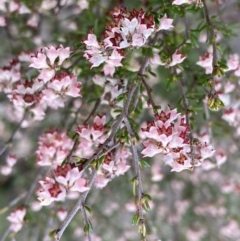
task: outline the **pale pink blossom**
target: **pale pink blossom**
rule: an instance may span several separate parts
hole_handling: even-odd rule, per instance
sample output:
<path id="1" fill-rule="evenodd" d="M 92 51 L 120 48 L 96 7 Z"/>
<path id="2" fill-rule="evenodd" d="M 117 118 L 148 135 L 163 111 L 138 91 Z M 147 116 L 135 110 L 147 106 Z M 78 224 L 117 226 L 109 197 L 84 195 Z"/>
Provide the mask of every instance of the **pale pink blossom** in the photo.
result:
<path id="1" fill-rule="evenodd" d="M 213 148 L 205 143 L 205 144 L 198 143 L 190 148 L 189 139 L 187 135 L 189 128 L 184 117 L 177 113 L 176 109 L 172 111 L 169 107 L 169 110 L 165 112 L 163 110 L 159 110 L 155 117 L 154 121 L 148 122 L 146 126 L 140 129 L 147 139 L 143 141 L 144 148 L 142 152 L 143 157 L 152 157 L 162 152 L 164 163 L 172 167 L 171 171 L 175 171 L 179 172 L 185 169 L 191 169 L 195 166 L 200 166 L 203 162 L 203 160 L 213 155 L 214 152 Z M 192 150 L 192 154 L 190 153 Z"/>
<path id="2" fill-rule="evenodd" d="M 107 185 L 107 184 L 110 180 L 111 179 L 107 178 L 102 174 L 98 174 L 94 182 L 94 184 L 96 187 L 101 189 Z"/>
<path id="3" fill-rule="evenodd" d="M 38 14 L 32 14 L 30 18 L 28 19 L 27 24 L 27 25 L 33 28 L 37 28 L 40 20 L 40 18 Z"/>
<path id="4" fill-rule="evenodd" d="M 157 30 L 157 31 L 162 30 L 169 30 L 175 27 L 172 25 L 173 21 L 173 19 L 169 18 L 168 19 L 166 13 L 160 20 L 160 26 Z"/>
<path id="5" fill-rule="evenodd" d="M 240 77 L 240 64 L 234 72 L 234 75 L 238 77 Z"/>
<path id="6" fill-rule="evenodd" d="M 12 167 L 16 164 L 17 160 L 17 159 L 16 155 L 11 155 L 11 154 L 7 156 L 6 162 L 8 165 L 8 166 Z"/>
<path id="7" fill-rule="evenodd" d="M 37 191 L 38 199 L 41 203 L 41 205 L 45 206 L 49 205 L 54 201 L 64 201 L 66 197 L 66 189 L 62 186 L 57 183 L 53 178 L 49 177 L 45 177 L 45 179 L 44 180 L 40 180 L 39 182 L 41 186 L 41 188 Z"/>
<path id="8" fill-rule="evenodd" d="M 2 175 L 7 176 L 11 174 L 12 172 L 12 167 L 7 165 L 4 165 L 0 167 L 1 173 Z"/>
<path id="9" fill-rule="evenodd" d="M 0 26 L 4 27 L 5 26 L 7 25 L 6 18 L 2 16 L 0 16 Z"/>
<path id="10" fill-rule="evenodd" d="M 179 50 L 176 50 L 174 54 L 172 56 L 172 60 L 170 64 L 168 65 L 169 67 L 174 66 L 183 62 L 186 57 L 186 55 L 181 53 Z"/>
<path id="11" fill-rule="evenodd" d="M 87 180 L 84 178 L 79 178 L 79 179 L 75 181 L 74 185 L 69 189 L 72 191 L 76 191 L 81 193 L 84 192 L 88 191 L 90 189 L 87 185 Z"/>
<path id="12" fill-rule="evenodd" d="M 54 46 L 48 47 L 50 48 L 45 47 L 44 49 L 41 49 L 41 52 L 37 53 L 36 57 L 32 56 L 31 58 L 31 62 L 30 67 L 40 70 L 40 72 L 39 79 L 43 79 L 45 83 L 49 81 L 55 74 L 58 69 L 62 64 L 65 59 L 69 58 L 71 52 L 69 47 L 64 48 L 61 44 L 60 46 L 56 48 Z"/>
<path id="13" fill-rule="evenodd" d="M 237 69 L 239 65 L 239 55 L 237 54 L 233 54 L 232 56 L 231 54 L 227 62 L 228 69 L 224 71 L 228 71 Z"/>
<path id="14" fill-rule="evenodd" d="M 10 223 L 10 230 L 16 233 L 16 232 L 20 231 L 24 223 L 24 218 L 26 214 L 26 210 L 23 206 L 22 208 L 18 208 L 13 211 L 7 218 L 7 219 Z"/>
<path id="15" fill-rule="evenodd" d="M 57 216 L 61 222 L 63 222 L 65 218 L 66 218 L 68 213 L 67 210 L 66 210 L 63 208 L 58 208 L 57 212 Z"/>
<path id="16" fill-rule="evenodd" d="M 196 64 L 204 68 L 205 68 L 205 73 L 207 74 L 211 74 L 213 70 L 212 66 L 213 56 L 211 53 L 208 52 L 202 56 L 200 56 L 199 60 Z"/>

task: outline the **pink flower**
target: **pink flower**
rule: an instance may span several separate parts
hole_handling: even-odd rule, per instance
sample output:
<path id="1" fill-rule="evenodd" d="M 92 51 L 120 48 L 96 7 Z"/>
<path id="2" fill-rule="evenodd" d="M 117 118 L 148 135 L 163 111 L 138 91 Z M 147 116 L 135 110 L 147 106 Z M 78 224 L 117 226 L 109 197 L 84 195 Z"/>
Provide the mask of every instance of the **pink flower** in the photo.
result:
<path id="1" fill-rule="evenodd" d="M 58 69 L 65 59 L 69 58 L 71 52 L 69 47 L 64 48 L 61 44 L 60 47 L 56 48 L 53 46 L 44 48 L 45 51 L 41 50 L 42 51 L 36 55 L 38 56 L 34 57 L 31 57 L 31 62 L 30 67 L 32 67 L 40 70 L 40 74 L 38 78 L 43 79 L 45 83 L 49 81 L 55 74 Z M 56 62 L 57 58 L 59 60 Z"/>
<path id="2" fill-rule="evenodd" d="M 12 167 L 7 165 L 1 166 L 1 167 L 0 171 L 1 169 L 1 174 L 5 176 L 7 176 L 11 174 L 12 172 Z"/>
<path id="3" fill-rule="evenodd" d="M 57 57 L 59 56 L 58 51 L 55 47 L 51 46 L 50 48 L 45 47 L 44 50 L 45 48 L 45 53 L 50 62 L 50 65 L 53 65 L 54 64 Z"/>
<path id="4" fill-rule="evenodd" d="M 31 57 L 31 62 L 33 63 L 28 66 L 31 67 L 38 69 L 42 69 L 49 68 L 48 64 L 47 63 L 47 59 L 46 55 L 40 52 L 39 54 L 38 52 L 36 57 Z"/>
<path id="5" fill-rule="evenodd" d="M 45 206 L 49 205 L 54 201 L 63 201 L 66 197 L 66 189 L 62 186 L 55 182 L 55 180 L 49 177 L 46 177 L 43 181 L 39 181 L 41 188 L 37 191 L 38 199 L 41 203 L 41 205 Z"/>
<path id="6" fill-rule="evenodd" d="M 87 40 L 82 41 L 87 45 L 87 47 L 101 48 L 100 47 L 100 46 L 97 40 L 97 38 L 95 34 L 89 33 L 87 36 Z"/>
<path id="7" fill-rule="evenodd" d="M 183 170 L 192 168 L 191 159 L 187 155 L 182 152 L 178 152 L 180 153 L 170 153 L 164 156 L 163 159 L 165 163 L 166 164 L 172 167 L 171 171 L 173 172 L 174 171 L 179 172 Z"/>
<path id="8" fill-rule="evenodd" d="M 213 67 L 212 69 L 212 65 L 213 57 L 211 53 L 208 52 L 202 56 L 200 56 L 199 60 L 196 64 L 204 68 L 205 68 L 205 73 L 208 74 L 212 73 Z"/>
<path id="9" fill-rule="evenodd" d="M 215 151 L 211 146 L 207 146 L 207 144 L 206 144 L 202 146 L 200 150 L 201 155 L 201 159 L 205 159 L 212 156 Z"/>
<path id="10" fill-rule="evenodd" d="M 91 130 L 92 137 L 93 141 L 97 140 L 99 137 L 103 135 L 105 122 L 106 121 L 106 117 L 104 114 L 103 116 L 97 115 L 94 119 L 94 120 Z"/>
<path id="11" fill-rule="evenodd" d="M 76 167 L 73 165 L 68 164 L 64 166 L 57 166 L 55 170 L 54 169 L 55 178 L 58 183 L 63 185 L 67 189 L 70 187 L 72 187 L 76 180 L 80 178 L 82 174 L 83 173 L 79 171 L 78 167 Z"/>
<path id="12" fill-rule="evenodd" d="M 234 72 L 234 75 L 238 77 L 240 77 L 240 64 Z"/>
<path id="13" fill-rule="evenodd" d="M 144 150 L 140 153 L 144 156 L 142 157 L 151 157 L 155 156 L 155 155 L 160 153 L 163 152 L 163 148 L 161 148 L 161 144 L 160 142 L 158 146 L 158 142 L 157 144 L 156 141 L 152 140 L 147 140 L 143 142 Z"/>
<path id="14" fill-rule="evenodd" d="M 12 167 L 16 164 L 17 160 L 17 159 L 16 155 L 11 155 L 11 154 L 7 156 L 6 162 L 8 165 L 8 166 Z"/>
<path id="15" fill-rule="evenodd" d="M 79 179 L 75 181 L 74 185 L 69 189 L 72 191 L 76 191 L 81 193 L 84 192 L 88 191 L 90 189 L 87 185 L 87 180 L 84 178 L 79 178 Z"/>
<path id="16" fill-rule="evenodd" d="M 116 176 L 123 175 L 129 170 L 131 166 L 127 164 L 127 161 L 125 160 L 118 160 L 115 164 L 116 168 L 115 173 Z"/>
<path id="17" fill-rule="evenodd" d="M 228 71 L 237 69 L 239 65 L 239 58 L 238 54 L 232 54 L 234 55 L 230 55 L 230 57 L 227 62 L 228 69 L 224 71 Z"/>
<path id="18" fill-rule="evenodd" d="M 146 41 L 146 40 L 143 34 L 135 33 L 132 37 L 132 46 L 140 47 L 144 45 Z"/>
<path id="19" fill-rule="evenodd" d="M 26 214 L 26 210 L 23 206 L 22 208 L 18 208 L 13 211 L 7 218 L 7 220 L 11 223 L 10 226 L 10 230 L 14 232 L 16 232 L 20 231 L 22 227 L 24 222 L 24 218 Z"/>
<path id="20" fill-rule="evenodd" d="M 117 50 L 113 50 L 113 51 L 109 57 L 106 61 L 107 64 L 108 62 L 108 64 L 113 66 L 116 67 L 122 66 L 121 61 L 124 58 Z"/>
<path id="21" fill-rule="evenodd" d="M 67 217 L 68 212 L 63 208 L 59 208 L 57 211 L 57 216 L 61 222 Z"/>
<path id="22" fill-rule="evenodd" d="M 217 162 L 217 166 L 219 167 L 227 161 L 227 157 L 226 155 L 222 150 L 218 149 L 215 154 L 215 158 Z"/>
<path id="23" fill-rule="evenodd" d="M 62 65 L 62 64 L 66 59 L 70 57 L 70 52 L 71 54 L 70 47 L 63 48 L 61 45 L 59 49 L 58 47 L 58 55 L 59 59 L 58 61 L 58 65 Z"/>
<path id="24" fill-rule="evenodd" d="M 0 16 L 0 26 L 2 27 L 7 25 L 6 18 L 2 16 Z"/>
<path id="25" fill-rule="evenodd" d="M 186 55 L 181 53 L 179 50 L 176 50 L 174 54 L 172 56 L 172 62 L 168 65 L 169 67 L 174 66 L 183 62 L 186 57 Z"/>
<path id="26" fill-rule="evenodd" d="M 101 188 L 101 189 L 107 185 L 107 184 L 110 180 L 111 179 L 107 178 L 102 174 L 98 174 L 94 182 L 94 183 L 96 187 L 97 188 Z"/>
<path id="27" fill-rule="evenodd" d="M 114 66 L 109 64 L 105 64 L 103 68 L 104 75 L 106 76 L 110 75 L 112 78 L 115 72 L 115 67 Z"/>
<path id="28" fill-rule="evenodd" d="M 160 26 L 157 30 L 157 31 L 162 30 L 169 30 L 175 27 L 172 25 L 173 21 L 173 19 L 167 18 L 167 17 L 166 13 L 160 20 Z"/>

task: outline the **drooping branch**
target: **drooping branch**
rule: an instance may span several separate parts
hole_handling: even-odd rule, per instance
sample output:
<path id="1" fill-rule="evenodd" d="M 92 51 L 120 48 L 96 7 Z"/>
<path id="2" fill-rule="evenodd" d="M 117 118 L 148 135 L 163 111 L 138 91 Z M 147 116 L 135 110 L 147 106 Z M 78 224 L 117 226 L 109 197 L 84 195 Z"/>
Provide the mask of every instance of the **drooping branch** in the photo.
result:
<path id="1" fill-rule="evenodd" d="M 140 76 L 141 81 L 143 84 L 147 92 L 148 98 L 148 104 L 150 104 L 155 112 L 156 108 L 157 110 L 157 106 L 154 102 L 152 95 L 152 89 L 148 84 L 143 76 Z"/>
<path id="2" fill-rule="evenodd" d="M 123 108 L 121 113 L 114 122 L 111 127 L 111 132 L 109 136 L 106 140 L 87 161 L 82 164 L 82 169 L 85 170 L 90 164 L 94 160 L 95 160 L 99 159 L 101 155 L 110 149 L 112 149 L 111 145 L 114 145 L 113 141 L 120 126 L 122 122 L 128 115 L 129 109 L 134 93 L 137 88 L 139 83 L 133 82 L 133 83 L 127 93 L 127 97 Z M 60 239 L 68 225 L 80 209 L 84 208 L 85 199 L 90 191 L 96 177 L 96 170 L 92 175 L 89 182 L 88 187 L 89 185 L 89 190 L 84 193 L 80 198 L 75 206 L 63 222 L 59 229 L 56 231 L 55 238 L 56 240 L 60 240 Z M 148 65 L 149 61 L 149 56 L 145 57 L 141 66 L 138 72 L 138 75 L 141 76 L 143 75 Z M 159 32 L 157 32 L 150 44 L 154 44 L 158 41 L 159 37 Z"/>
<path id="3" fill-rule="evenodd" d="M 137 206 L 137 215 L 139 218 L 138 224 L 139 226 L 139 231 L 142 235 L 144 238 L 146 234 L 145 221 L 143 214 L 142 195 L 143 197 L 143 187 L 141 175 L 140 164 L 139 156 L 137 151 L 136 144 L 136 139 L 133 130 L 129 121 L 127 117 L 125 117 L 124 120 L 125 125 L 130 136 L 131 142 L 131 146 L 133 157 L 134 166 L 136 177 L 136 186 Z"/>

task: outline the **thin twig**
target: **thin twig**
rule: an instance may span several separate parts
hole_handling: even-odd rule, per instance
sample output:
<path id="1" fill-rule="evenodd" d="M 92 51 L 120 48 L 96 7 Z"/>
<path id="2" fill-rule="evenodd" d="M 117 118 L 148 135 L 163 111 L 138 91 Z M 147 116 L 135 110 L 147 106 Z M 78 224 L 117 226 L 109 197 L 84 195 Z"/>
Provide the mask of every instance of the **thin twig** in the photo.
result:
<path id="1" fill-rule="evenodd" d="M 213 68 L 212 74 L 212 78 L 213 82 L 212 90 L 215 90 L 215 86 L 214 73 L 215 69 L 218 68 L 217 50 L 216 41 L 215 27 L 210 18 L 207 6 L 205 2 L 205 0 L 202 1 L 203 5 L 204 12 L 206 23 L 208 24 L 209 28 L 209 42 L 212 44 L 213 52 L 212 68 Z"/>
<path id="2" fill-rule="evenodd" d="M 84 122 L 85 125 L 94 114 L 98 108 L 101 102 L 101 100 L 99 97 L 96 101 L 94 106 L 92 110 L 89 115 Z"/>
<path id="3" fill-rule="evenodd" d="M 206 117 L 207 122 L 207 126 L 208 134 L 210 139 L 210 143 L 212 139 L 212 134 L 211 121 L 209 109 L 206 103 L 204 102 L 206 101 L 203 101 L 204 109 Z"/>
<path id="4" fill-rule="evenodd" d="M 0 214 L 2 214 L 9 210 L 11 207 L 15 205 L 24 198 L 27 194 L 27 192 L 24 192 L 22 193 L 14 199 L 6 206 L 4 208 L 0 209 Z"/>
<path id="5" fill-rule="evenodd" d="M 17 132 L 21 127 L 21 125 L 25 119 L 27 115 L 27 111 L 25 111 L 23 116 L 22 118 L 15 128 L 10 137 L 8 140 L 7 142 L 6 140 L 4 147 L 2 148 L 0 152 L 0 157 L 3 154 L 12 143 L 13 140 Z"/>
<path id="6" fill-rule="evenodd" d="M 143 192 L 143 188 L 141 176 L 141 172 L 139 162 L 139 156 L 137 152 L 136 143 L 136 139 L 133 130 L 129 121 L 127 117 L 124 118 L 125 125 L 129 134 L 131 138 L 131 145 L 133 157 L 135 171 L 137 179 L 138 184 L 137 187 L 137 191 L 138 209 L 140 219 L 144 219 L 143 214 L 143 209 L 141 204 L 141 200 Z"/>
<path id="7" fill-rule="evenodd" d="M 38 182 L 43 175 L 44 172 L 45 174 L 46 170 L 47 169 L 41 169 L 36 176 L 32 182 L 30 187 L 29 188 L 27 193 L 26 196 L 24 203 L 24 205 L 27 205 L 28 204 L 32 194 L 34 191 Z"/>
<path id="8" fill-rule="evenodd" d="M 87 216 L 86 210 L 85 210 L 84 206 L 81 206 L 81 210 L 83 217 L 85 225 L 89 226 L 88 227 L 87 234 L 86 233 L 88 240 L 89 241 L 93 240 L 91 238 L 91 236 L 90 231 L 92 231 L 88 229 L 90 229 L 90 224 L 89 220 Z"/>
<path id="9" fill-rule="evenodd" d="M 66 164 L 69 163 L 70 163 L 73 153 L 75 152 L 78 146 L 79 142 L 78 134 L 75 138 L 74 143 L 72 148 L 68 154 L 65 160 L 66 160 Z M 99 106 L 100 104 L 100 99 L 98 99 L 95 104 L 92 111 L 91 112 L 87 118 L 85 119 L 84 124 L 86 124 L 89 120 L 91 117 L 95 112 Z M 77 119 L 76 117 L 73 123 L 75 123 Z"/>
<path id="10" fill-rule="evenodd" d="M 190 33 L 189 22 L 186 16 L 186 12 L 183 17 L 184 22 L 185 26 L 185 29 L 186 41 L 189 41 L 190 39 Z"/>
<path id="11" fill-rule="evenodd" d="M 154 102 L 153 98 L 152 97 L 152 89 L 147 83 L 144 77 L 142 76 L 140 77 L 143 84 L 147 92 L 148 98 L 148 103 L 152 106 L 153 110 L 155 110 L 157 106 Z"/>
<path id="12" fill-rule="evenodd" d="M 5 230 L 5 231 L 2 236 L 0 240 L 0 241 L 4 241 L 7 237 L 11 231 L 10 226 Z"/>

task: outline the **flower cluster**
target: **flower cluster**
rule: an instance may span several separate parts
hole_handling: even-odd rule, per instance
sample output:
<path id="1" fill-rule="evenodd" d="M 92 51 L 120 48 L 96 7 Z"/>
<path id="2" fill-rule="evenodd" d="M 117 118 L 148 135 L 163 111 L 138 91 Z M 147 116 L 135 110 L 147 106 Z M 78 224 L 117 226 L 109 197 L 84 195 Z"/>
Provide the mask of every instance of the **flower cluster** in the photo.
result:
<path id="1" fill-rule="evenodd" d="M 79 125 L 76 131 L 79 135 L 79 143 L 78 148 L 75 153 L 76 156 L 80 158 L 88 158 L 93 155 L 95 150 L 105 141 L 107 137 L 104 133 L 104 126 L 106 118 L 105 116 L 96 116 L 92 126 L 86 125 Z M 98 188 L 102 188 L 107 185 L 108 182 L 113 178 L 120 175 L 122 175 L 131 167 L 127 163 L 127 158 L 131 155 L 129 151 L 125 149 L 121 149 L 109 152 L 104 158 L 97 172 L 97 176 L 95 180 L 95 186 Z"/>
<path id="2" fill-rule="evenodd" d="M 49 205 L 54 201 L 64 201 L 67 197 L 71 198 L 76 196 L 76 192 L 80 193 L 84 192 L 90 189 L 87 186 L 87 179 L 83 178 L 82 175 L 82 171 L 74 164 L 67 164 L 64 166 L 57 166 L 54 170 L 54 178 L 47 176 L 44 180 L 40 180 L 39 182 L 41 186 L 41 188 L 37 191 L 38 199 L 41 203 L 41 205 Z"/>
<path id="3" fill-rule="evenodd" d="M 0 69 L 0 91 L 1 91 L 7 94 L 10 93 L 11 93 L 14 83 L 20 80 L 21 75 L 20 70 L 20 65 L 19 60 L 15 58 L 6 66 Z"/>
<path id="4" fill-rule="evenodd" d="M 24 218 L 26 214 L 26 208 L 22 207 L 20 208 L 18 208 L 13 211 L 7 218 L 7 220 L 11 223 L 10 226 L 10 230 L 14 232 L 16 232 L 20 231 L 24 222 Z"/>
<path id="5" fill-rule="evenodd" d="M 158 153 L 162 153 L 164 162 L 172 167 L 172 171 L 176 171 L 179 172 L 185 169 L 192 169 L 194 166 L 198 166 L 202 164 L 203 160 L 211 156 L 214 152 L 213 148 L 205 143 L 204 144 L 198 143 L 190 143 L 190 140 L 188 136 L 189 132 L 189 127 L 186 123 L 185 117 L 178 113 L 176 109 L 171 110 L 169 107 L 169 110 L 165 112 L 161 110 L 156 114 L 154 121 L 148 122 L 146 127 L 141 129 L 143 133 L 147 139 L 143 143 L 144 148 L 142 152 L 144 157 L 152 157 Z"/>
<path id="6" fill-rule="evenodd" d="M 93 154 L 97 147 L 103 143 L 106 139 L 107 137 L 108 136 L 104 134 L 105 128 L 104 130 L 104 125 L 106 120 L 106 116 L 102 116 L 98 115 L 94 118 L 93 125 L 91 126 L 87 124 L 79 125 L 77 126 L 76 132 L 78 133 L 79 137 L 79 144 L 77 149 L 75 153 L 76 156 L 80 158 L 88 158 L 93 155 Z"/>
<path id="7" fill-rule="evenodd" d="M 14 59 L 6 66 L 0 69 L 0 91 L 4 92 L 12 103 L 17 113 L 23 113 L 25 108 L 27 108 L 34 114 L 32 119 L 37 120 L 41 120 L 44 118 L 47 107 L 55 109 L 64 107 L 65 104 L 69 97 L 81 97 L 80 91 L 81 89 L 81 84 L 77 79 L 76 75 L 65 73 L 67 72 L 56 73 L 56 72 L 65 59 L 69 57 L 70 53 L 69 47 L 65 48 L 61 46 L 57 48 L 52 47 L 48 48 L 45 48 L 45 53 L 39 52 L 36 57 L 30 57 L 26 55 L 23 61 L 26 61 L 26 57 L 32 62 L 31 66 L 40 70 L 40 74 L 37 78 L 28 80 L 24 79 L 21 75 L 20 70 L 23 67 L 21 62 L 19 61 L 20 57 Z"/>
<path id="8" fill-rule="evenodd" d="M 31 62 L 32 62 L 29 67 L 31 67 L 39 70 L 40 72 L 38 79 L 40 79 L 44 81 L 44 83 L 48 82 L 49 80 L 53 78 L 56 72 L 62 64 L 63 63 L 65 59 L 69 58 L 71 52 L 69 47 L 64 48 L 63 46 L 56 48 L 54 46 L 48 47 L 50 48 L 45 47 L 44 50 L 42 48 L 36 55 L 31 57 Z"/>
<path id="9" fill-rule="evenodd" d="M 127 164 L 127 159 L 131 154 L 129 150 L 127 149 L 120 149 L 116 151 L 118 152 L 110 152 L 105 156 L 101 166 L 97 172 L 97 176 L 95 180 L 95 185 L 97 188 L 101 188 L 105 187 L 110 180 L 120 175 L 124 175 L 128 170 L 131 166 Z"/>
<path id="10" fill-rule="evenodd" d="M 59 132 L 54 129 L 49 130 L 51 131 L 46 132 L 40 136 L 38 143 L 38 148 L 36 152 L 37 156 L 37 164 L 41 166 L 50 166 L 55 167 L 62 164 L 72 148 L 73 144 L 73 141 L 67 136 L 65 132 Z"/>
<path id="11" fill-rule="evenodd" d="M 116 98 L 125 91 L 126 87 L 126 81 L 122 79 L 120 81 L 116 79 L 112 78 L 107 78 L 103 76 L 96 75 L 93 79 L 93 82 L 97 85 L 101 86 L 103 89 L 103 93 L 101 97 L 101 104 L 107 105 L 111 107 L 115 107 L 117 106 L 122 107 L 123 105 L 123 101 L 120 101 L 116 102 Z"/>
<path id="12" fill-rule="evenodd" d="M 154 31 L 163 30 L 168 30 L 174 27 L 172 25 L 173 19 L 168 19 L 166 15 L 160 19 L 160 27 L 157 28 L 155 25 L 153 15 L 149 15 L 141 9 L 139 11 L 135 10 L 135 9 L 129 12 L 124 8 L 120 8 L 112 13 L 113 20 L 110 25 L 106 27 L 103 41 L 98 42 L 96 35 L 91 32 L 88 34 L 87 39 L 83 40 L 83 42 L 86 46 L 84 57 L 91 63 L 91 67 L 97 67 L 103 63 L 104 63 L 103 71 L 105 75 L 109 75 L 113 76 L 116 67 L 122 66 L 121 62 L 125 55 L 124 48 L 133 48 L 142 47 L 146 43 L 148 39 Z"/>

